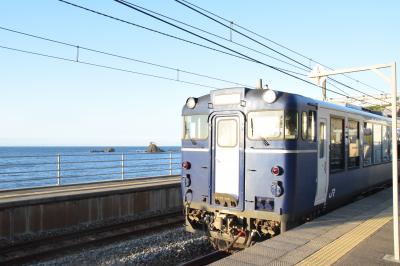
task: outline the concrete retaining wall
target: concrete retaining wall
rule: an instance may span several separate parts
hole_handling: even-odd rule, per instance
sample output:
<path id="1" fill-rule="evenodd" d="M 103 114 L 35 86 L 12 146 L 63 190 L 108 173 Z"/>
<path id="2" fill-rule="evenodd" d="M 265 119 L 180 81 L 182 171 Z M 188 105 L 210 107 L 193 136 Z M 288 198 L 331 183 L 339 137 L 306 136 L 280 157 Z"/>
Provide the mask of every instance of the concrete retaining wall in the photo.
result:
<path id="1" fill-rule="evenodd" d="M 47 198 L 40 197 L 23 201 L 6 203 L 0 204 L 0 238 L 9 242 L 23 240 L 56 234 L 60 234 L 108 224 L 111 224 L 151 217 L 158 214 L 164 214 L 176 212 L 182 210 L 182 200 L 179 182 L 173 182 L 169 184 L 153 185 L 146 187 L 133 187 L 129 188 L 125 187 L 111 191 L 92 192 L 66 196 L 58 196 Z"/>

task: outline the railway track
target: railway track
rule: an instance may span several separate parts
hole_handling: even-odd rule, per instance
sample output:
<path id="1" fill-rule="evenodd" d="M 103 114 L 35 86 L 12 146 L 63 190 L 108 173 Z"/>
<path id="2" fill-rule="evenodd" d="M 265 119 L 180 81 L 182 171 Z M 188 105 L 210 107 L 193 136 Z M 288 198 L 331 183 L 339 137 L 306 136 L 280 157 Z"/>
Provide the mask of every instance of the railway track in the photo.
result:
<path id="1" fill-rule="evenodd" d="M 68 234 L 44 238 L 37 240 L 11 245 L 0 249 L 0 265 L 19 265 L 25 263 L 34 262 L 41 259 L 53 257 L 82 249 L 84 247 L 102 245 L 126 239 L 135 235 L 141 235 L 175 225 L 183 223 L 182 212 L 173 212 L 175 213 L 161 215 L 133 221 L 86 230 L 82 232 L 76 232 Z"/>

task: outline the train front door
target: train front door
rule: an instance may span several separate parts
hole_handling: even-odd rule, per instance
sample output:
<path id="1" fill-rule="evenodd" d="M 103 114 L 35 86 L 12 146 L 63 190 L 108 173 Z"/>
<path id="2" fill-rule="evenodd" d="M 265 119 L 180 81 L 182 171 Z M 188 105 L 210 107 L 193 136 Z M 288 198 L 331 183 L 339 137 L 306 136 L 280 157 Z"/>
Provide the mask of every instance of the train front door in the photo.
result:
<path id="1" fill-rule="evenodd" d="M 321 107 L 318 113 L 317 135 L 318 143 L 318 156 L 317 154 L 318 167 L 316 183 L 316 188 L 317 188 L 314 205 L 318 205 L 326 202 L 327 194 L 329 179 L 329 166 L 328 162 L 329 158 L 328 159 L 329 154 L 328 147 L 328 137 L 327 133 L 329 128 L 329 116 L 327 112 L 326 113 Z"/>
<path id="2" fill-rule="evenodd" d="M 241 193 L 243 193 L 243 179 L 241 162 L 243 162 L 243 139 L 243 118 L 239 115 L 233 115 L 231 116 L 216 116 L 213 120 L 213 133 L 214 139 L 213 144 L 214 186 L 214 190 L 213 203 L 219 205 L 226 207 L 240 207 L 242 199 Z"/>

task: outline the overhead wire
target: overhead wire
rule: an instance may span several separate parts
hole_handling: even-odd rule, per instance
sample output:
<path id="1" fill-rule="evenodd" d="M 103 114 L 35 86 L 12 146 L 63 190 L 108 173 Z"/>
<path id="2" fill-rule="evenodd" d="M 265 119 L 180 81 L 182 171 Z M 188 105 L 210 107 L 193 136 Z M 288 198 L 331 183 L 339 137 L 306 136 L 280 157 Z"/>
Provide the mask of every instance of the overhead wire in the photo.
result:
<path id="1" fill-rule="evenodd" d="M 0 45 L 0 48 L 17 52 L 33 55 L 54 59 L 69 62 L 92 66 L 110 70 L 120 71 L 122 72 L 145 76 L 160 79 L 188 84 L 211 89 L 215 89 L 215 87 L 210 86 L 199 83 L 191 82 L 183 80 L 178 80 L 162 76 L 151 74 L 141 72 L 133 71 L 126 69 L 118 68 L 89 62 L 78 60 L 62 57 L 31 51 L 15 48 Z M 360 102 L 360 99 L 345 95 L 329 89 L 326 90 L 345 97 L 353 99 Z"/>
<path id="2" fill-rule="evenodd" d="M 217 14 L 199 6 L 192 3 L 186 0 L 175 0 L 178 2 L 184 2 L 189 5 L 193 6 L 226 22 L 250 33 L 256 36 L 274 44 L 280 47 L 297 55 L 315 63 L 319 64 L 324 67 L 328 69 L 333 70 L 334 69 L 330 67 L 307 56 L 292 49 L 273 40 L 255 32 L 247 28 L 233 22 Z M 382 93 L 386 93 L 384 91 L 377 88 L 345 74 L 340 74 L 352 80 L 360 83 L 361 84 Z"/>
<path id="3" fill-rule="evenodd" d="M 244 58 L 236 54 L 233 54 L 216 48 L 205 45 L 186 39 L 170 34 L 153 29 L 152 28 L 141 25 L 107 14 L 79 5 L 63 0 L 56 0 L 58 1 L 92 13 L 105 17 L 136 27 L 155 33 L 171 38 L 197 46 L 230 56 L 251 62 L 252 60 L 248 58 Z M 291 73 L 301 75 L 306 75 L 297 72 L 281 68 L 279 69 L 281 69 Z"/>
<path id="4" fill-rule="evenodd" d="M 254 42 L 270 50 L 275 52 L 280 55 L 306 68 L 311 70 L 311 68 L 300 62 L 276 50 L 269 46 L 264 44 L 257 40 L 243 33 L 242 32 L 232 28 L 218 20 L 193 7 L 191 5 L 196 6 L 185 0 L 174 0 L 177 2 L 182 5 L 199 14 L 225 27 Z M 333 80 L 333 81 L 350 89 L 364 94 L 370 97 L 383 102 L 390 104 L 390 103 L 381 99 L 377 98 L 374 96 L 361 91 L 354 88 L 346 84 L 345 86 L 343 82 L 340 82 L 332 78 L 327 77 L 327 79 Z M 124 0 L 113 0 L 117 2 L 121 2 Z M 128 1 L 123 1 L 126 2 Z"/>
<path id="5" fill-rule="evenodd" d="M 165 23 L 197 37 L 207 41 L 211 43 L 235 53 L 243 57 L 246 57 L 253 60 L 255 62 L 266 66 L 270 68 L 274 69 L 292 77 L 313 85 L 320 87 L 320 86 L 291 74 L 284 71 L 280 70 L 275 67 L 260 61 L 242 53 L 225 46 L 209 39 L 205 38 L 205 37 L 198 34 L 192 32 L 186 29 L 176 25 L 161 18 L 147 12 L 146 11 L 139 8 L 134 5 L 131 5 L 130 2 L 123 0 L 113 0 L 116 2 L 135 10 L 146 15 Z M 334 93 L 342 95 L 346 97 L 351 97 L 346 93 L 338 93 L 333 90 L 324 88 L 328 91 L 334 92 Z M 386 102 L 382 100 L 369 95 L 369 96 L 381 101 Z M 338 88 L 339 90 L 344 91 Z M 180 0 L 175 0 L 178 1 Z M 349 86 L 347 85 L 350 88 Z"/>
<path id="6" fill-rule="evenodd" d="M 249 39 L 258 44 L 282 56 L 283 57 L 308 69 L 309 67 L 306 65 L 282 53 L 271 47 L 266 45 L 259 41 L 249 36 L 248 36 L 241 32 L 233 28 L 232 28 L 208 15 L 179 0 L 175 0 L 175 1 L 184 6 L 196 12 L 221 25 L 228 28 L 233 31 L 244 37 Z M 121 2 L 121 0 L 115 0 L 113 1 Z M 126 2 L 128 1 L 123 1 Z"/>
<path id="7" fill-rule="evenodd" d="M 231 42 L 239 46 L 255 52 L 266 56 L 275 60 L 286 64 L 301 70 L 303 71 L 307 71 L 310 69 L 305 69 L 296 65 L 280 59 L 262 52 L 253 48 L 244 45 L 234 41 L 213 33 L 200 28 L 181 21 L 170 17 L 155 11 L 149 9 L 138 5 L 127 1 L 126 0 L 122 0 L 117 2 L 123 2 L 126 4 L 134 6 L 138 8 L 159 16 L 170 20 L 186 26 L 197 30 L 220 39 Z M 334 86 L 336 89 L 342 92 L 347 95 L 349 94 L 337 86 Z M 306 76 L 305 74 L 293 72 L 292 73 L 304 76 Z"/>
<path id="8" fill-rule="evenodd" d="M 216 87 L 199 83 L 182 80 L 179 80 L 163 76 L 152 74 L 134 71 L 128 69 L 118 68 L 110 66 L 99 64 L 94 63 L 86 61 L 80 61 L 82 60 L 77 61 L 74 59 L 51 55 L 37 52 L 26 50 L 0 45 L 0 48 L 17 52 L 45 57 L 69 62 L 82 64 L 112 70 L 124 72 L 139 75 L 146 76 L 154 78 L 166 80 L 183 83 L 211 89 L 216 89 Z"/>
<path id="9" fill-rule="evenodd" d="M 199 83 L 191 82 L 183 80 L 178 80 L 162 76 L 134 71 L 126 69 L 118 68 L 105 65 L 98 64 L 85 61 L 80 61 L 82 60 L 77 61 L 74 59 L 57 56 L 42 53 L 31 51 L 0 45 L 0 48 L 17 52 L 34 55 L 54 59 L 69 62 L 92 66 L 110 70 L 120 71 L 122 72 L 145 76 L 160 79 L 183 83 L 186 84 L 198 86 L 211 89 L 215 89 L 215 87 Z M 343 94 L 327 89 L 327 90 L 337 94 L 345 97 L 350 97 Z M 359 100 L 355 98 L 351 97 L 355 100 Z"/>
<path id="10" fill-rule="evenodd" d="M 0 46 L 0 48 L 36 55 L 60 60 L 72 62 L 104 68 L 114 70 L 126 72 L 134 74 L 147 76 L 162 79 L 178 82 L 199 86 L 209 88 L 216 88 L 211 86 L 198 83 L 181 80 L 178 80 L 167 77 L 156 75 L 124 69 L 84 61 L 60 57 L 41 53 L 25 50 L 9 47 L 4 46 Z M 283 69 L 267 64 L 252 58 L 245 55 L 243 55 L 252 61 L 253 60 L 268 67 L 299 80 L 305 82 L 309 84 L 317 87 L 321 87 L 311 82 L 298 77 L 293 74 L 287 72 Z M 131 23 L 93 10 L 62 0 L 58 0 L 58 1 L 78 7 L 94 13 L 115 19 L 132 25 L 137 27 L 137 24 Z M 356 100 L 360 100 L 359 99 L 345 95 L 336 91 L 329 89 L 325 90 L 348 98 L 352 98 Z M 159 31 L 152 30 L 158 33 L 168 36 L 169 35 Z M 210 48 L 213 50 L 218 50 L 214 48 Z M 235 57 L 241 58 L 239 55 Z M 218 42 L 214 44 L 219 45 Z M 177 39 L 183 39 L 178 37 Z M 139 26 L 145 28 L 147 27 Z M 237 52 L 232 49 L 232 51 Z M 225 52 L 224 52 L 226 54 L 230 54 Z M 241 55 L 241 53 L 238 54 Z"/>
<path id="11" fill-rule="evenodd" d="M 191 75 L 228 83 L 241 86 L 252 88 L 252 86 L 246 85 L 240 83 L 203 74 L 197 73 L 180 68 L 176 68 L 169 66 L 159 64 L 134 58 L 116 54 L 95 49 L 86 47 L 65 42 L 33 34 L 27 33 L 4 27 L 0 26 L 0 30 L 3 30 L 22 35 L 54 43 L 75 48 L 79 47 L 79 49 L 88 51 L 105 55 L 122 59 L 141 63 L 174 71 L 177 71 Z"/>
<path id="12" fill-rule="evenodd" d="M 188 23 L 179 20 L 171 17 L 149 9 L 139 5 L 123 0 L 123 1 L 136 7 L 142 9 L 151 13 L 170 20 L 191 28 L 207 34 L 225 41 L 227 41 L 244 48 L 275 60 L 277 61 L 304 71 L 308 71 L 308 69 L 306 69 L 294 64 L 278 58 L 270 55 L 258 50 L 242 44 L 222 36 L 203 29 L 192 25 Z"/>
<path id="13" fill-rule="evenodd" d="M 275 70 L 296 79 L 317 87 L 322 88 L 322 87 L 307 80 L 301 78 L 295 75 L 307 76 L 306 75 L 274 66 L 260 61 L 249 56 L 243 54 L 225 46 L 213 41 L 206 38 L 200 35 L 178 26 L 174 24 L 157 17 L 137 8 L 131 7 L 142 13 L 147 14 L 154 18 L 184 31 L 202 39 L 212 43 L 227 50 L 235 53 L 234 56 L 238 58 L 258 63 L 267 67 Z M 162 32 L 124 20 L 107 14 L 85 7 L 63 0 L 57 0 L 60 2 L 82 9 L 93 13 L 99 15 L 109 18 L 138 27 L 157 33 L 180 40 L 184 40 L 189 43 L 194 43 L 194 42 L 186 40 L 185 39 Z M 326 92 L 327 91 L 346 97 L 356 99 L 356 98 L 347 95 L 336 91 L 331 89 L 326 88 Z M 224 54 L 232 55 L 233 54 L 223 51 Z M 125 2 L 119 2 L 122 4 L 129 7 Z M 222 51 L 214 48 L 210 49 L 216 51 Z M 207 48 L 207 46 L 203 45 L 198 45 L 202 47 Z M 117 2 L 119 1 L 113 0 Z"/>

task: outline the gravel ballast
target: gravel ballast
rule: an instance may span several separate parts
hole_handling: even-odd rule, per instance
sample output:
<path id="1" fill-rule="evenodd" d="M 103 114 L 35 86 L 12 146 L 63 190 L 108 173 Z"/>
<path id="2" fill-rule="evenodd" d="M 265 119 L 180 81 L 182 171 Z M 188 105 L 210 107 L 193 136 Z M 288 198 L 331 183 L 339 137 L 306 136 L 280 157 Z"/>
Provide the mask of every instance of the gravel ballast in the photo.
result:
<path id="1" fill-rule="evenodd" d="M 54 265 L 175 265 L 192 259 L 199 256 L 204 255 L 214 250 L 213 249 L 206 236 L 202 234 L 193 234 L 186 232 L 182 226 L 181 226 L 153 233 L 149 235 L 142 236 L 99 247 L 91 247 L 84 250 L 66 255 L 60 254 L 60 257 L 46 261 L 39 262 L 31 265 L 41 265 L 45 266 Z"/>

